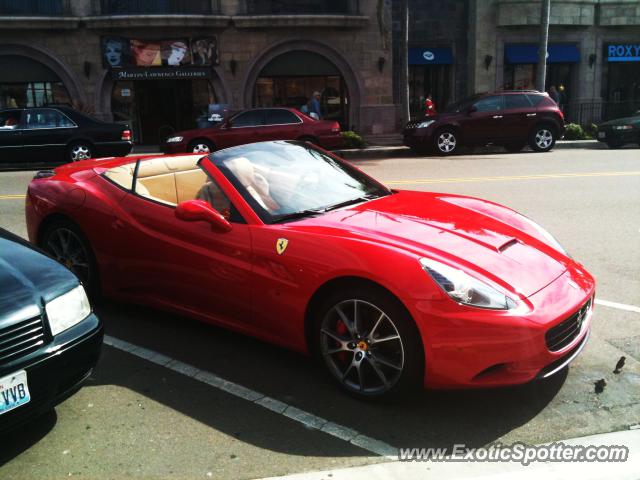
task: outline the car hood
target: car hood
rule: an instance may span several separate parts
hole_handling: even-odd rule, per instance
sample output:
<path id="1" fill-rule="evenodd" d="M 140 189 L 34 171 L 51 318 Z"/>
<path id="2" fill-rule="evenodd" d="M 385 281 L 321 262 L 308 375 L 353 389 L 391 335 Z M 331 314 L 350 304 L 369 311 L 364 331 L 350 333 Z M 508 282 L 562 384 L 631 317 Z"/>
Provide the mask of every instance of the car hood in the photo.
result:
<path id="1" fill-rule="evenodd" d="M 566 271 L 566 263 L 569 259 L 548 245 L 526 219 L 509 209 L 483 200 L 455 195 L 402 191 L 392 195 L 332 212 L 296 223 L 297 228 L 323 229 L 323 234 L 345 235 L 386 244 L 394 248 L 402 248 L 419 255 L 454 264 L 468 272 L 474 272 L 516 293 L 527 297 L 532 295 L 552 282 Z"/>
<path id="2" fill-rule="evenodd" d="M 43 304 L 70 290 L 79 284 L 77 277 L 63 266 L 52 259 L 34 249 L 28 243 L 9 233 L 0 229 L 0 284 L 3 290 L 0 296 L 0 328 L 6 325 L 40 315 Z"/>
<path id="3" fill-rule="evenodd" d="M 621 125 L 636 124 L 640 124 L 640 116 L 634 116 L 630 117 L 619 118 L 606 122 L 599 125 L 601 127 L 605 127 Z"/>

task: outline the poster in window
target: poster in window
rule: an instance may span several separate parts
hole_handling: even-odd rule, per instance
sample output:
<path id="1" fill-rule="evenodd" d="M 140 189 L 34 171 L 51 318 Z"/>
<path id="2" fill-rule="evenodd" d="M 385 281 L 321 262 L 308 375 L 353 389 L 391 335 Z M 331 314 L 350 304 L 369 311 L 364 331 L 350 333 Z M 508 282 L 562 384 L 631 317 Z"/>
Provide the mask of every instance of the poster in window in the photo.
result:
<path id="1" fill-rule="evenodd" d="M 131 45 L 129 39 L 121 37 L 110 37 L 102 37 L 103 65 L 107 68 L 129 66 L 131 63 Z"/>
<path id="2" fill-rule="evenodd" d="M 147 40 L 131 39 L 131 49 L 135 66 L 162 66 L 161 57 L 161 41 L 149 41 Z"/>
<path id="3" fill-rule="evenodd" d="M 191 64 L 191 55 L 188 40 L 184 39 L 178 39 L 176 40 L 166 40 L 161 42 L 161 53 L 162 65 L 167 66 L 182 66 Z"/>
<path id="4" fill-rule="evenodd" d="M 218 50 L 218 46 L 217 37 L 213 36 L 198 38 L 192 40 L 191 47 L 193 65 L 201 66 L 208 65 L 219 65 Z"/>

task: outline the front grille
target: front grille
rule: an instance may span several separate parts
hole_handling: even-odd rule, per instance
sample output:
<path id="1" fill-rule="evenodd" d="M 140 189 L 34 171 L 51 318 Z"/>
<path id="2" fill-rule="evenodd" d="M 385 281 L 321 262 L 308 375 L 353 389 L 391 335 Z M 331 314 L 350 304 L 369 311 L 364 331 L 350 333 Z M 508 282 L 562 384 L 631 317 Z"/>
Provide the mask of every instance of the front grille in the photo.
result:
<path id="1" fill-rule="evenodd" d="M 583 324 L 591 307 L 591 299 L 589 299 L 581 308 L 567 319 L 556 326 L 547 331 L 545 338 L 548 349 L 552 352 L 559 351 L 571 343 L 579 334 Z"/>
<path id="2" fill-rule="evenodd" d="M 412 121 L 414 122 L 408 122 L 405 127 L 406 130 L 418 128 L 416 127 L 422 122 L 416 121 Z"/>
<path id="3" fill-rule="evenodd" d="M 29 354 L 35 351 L 43 345 L 45 340 L 45 334 L 41 317 L 37 317 L 28 320 L 22 321 L 0 329 L 0 363 L 10 362 L 18 358 Z"/>

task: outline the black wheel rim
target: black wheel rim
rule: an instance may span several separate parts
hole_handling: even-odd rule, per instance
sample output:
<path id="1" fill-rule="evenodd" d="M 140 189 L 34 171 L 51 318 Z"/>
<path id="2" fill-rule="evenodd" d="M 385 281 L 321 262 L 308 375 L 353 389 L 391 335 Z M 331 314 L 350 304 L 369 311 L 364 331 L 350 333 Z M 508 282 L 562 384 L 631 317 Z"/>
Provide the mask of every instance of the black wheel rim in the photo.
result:
<path id="1" fill-rule="evenodd" d="M 53 230 L 47 239 L 45 246 L 46 250 L 59 262 L 66 266 L 80 277 L 84 284 L 88 284 L 91 278 L 91 271 L 88 253 L 83 243 L 75 232 L 67 228 L 62 227 Z"/>
<path id="2" fill-rule="evenodd" d="M 391 390 L 398 381 L 404 369 L 404 350 L 401 336 L 393 320 L 383 310 L 368 302 L 356 298 L 340 302 L 330 309 L 322 321 L 320 333 L 320 345 L 323 358 L 332 375 L 345 387 L 354 392 L 369 395 L 379 395 Z"/>

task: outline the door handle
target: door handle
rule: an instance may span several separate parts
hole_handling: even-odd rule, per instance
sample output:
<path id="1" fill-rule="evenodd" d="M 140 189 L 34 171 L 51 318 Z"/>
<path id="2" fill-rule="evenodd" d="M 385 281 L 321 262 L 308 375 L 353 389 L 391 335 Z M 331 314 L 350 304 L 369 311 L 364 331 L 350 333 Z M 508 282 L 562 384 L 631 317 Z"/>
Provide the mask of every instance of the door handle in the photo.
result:
<path id="1" fill-rule="evenodd" d="M 501 115 L 495 115 L 491 118 L 496 119 L 500 119 L 504 117 Z"/>
<path id="2" fill-rule="evenodd" d="M 536 113 L 529 113 L 525 115 L 528 117 L 533 117 L 537 115 Z"/>

